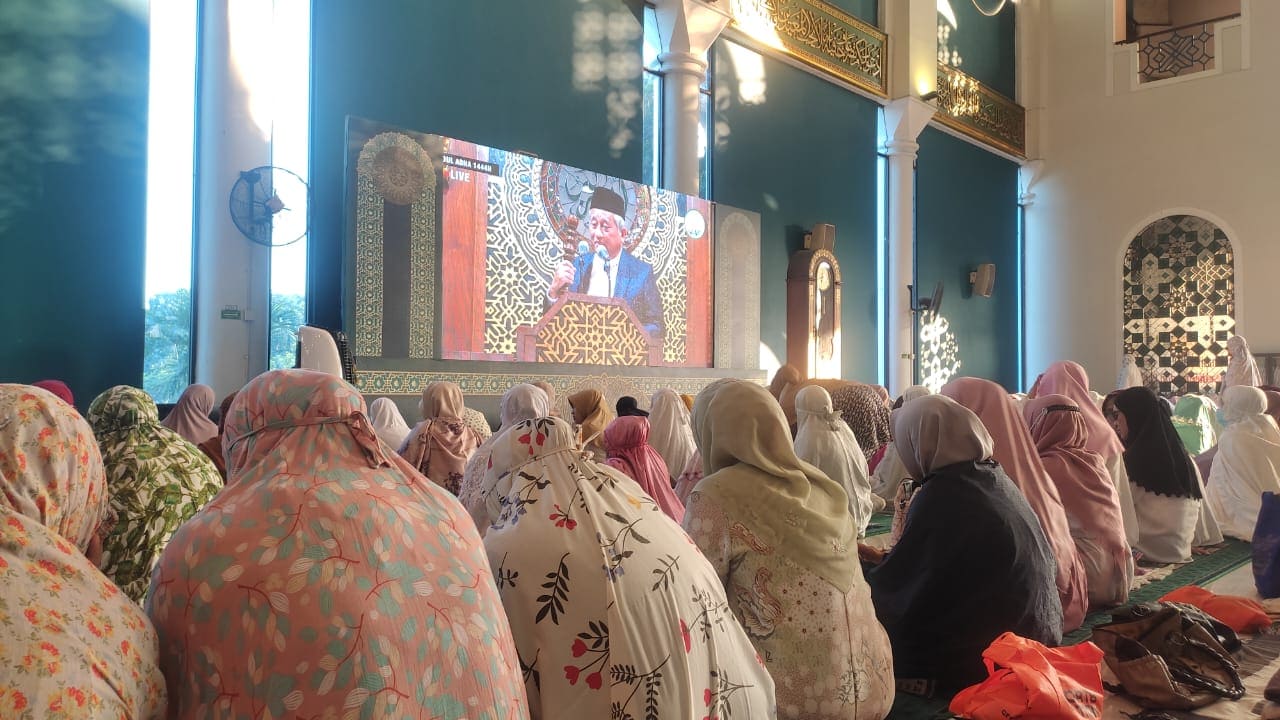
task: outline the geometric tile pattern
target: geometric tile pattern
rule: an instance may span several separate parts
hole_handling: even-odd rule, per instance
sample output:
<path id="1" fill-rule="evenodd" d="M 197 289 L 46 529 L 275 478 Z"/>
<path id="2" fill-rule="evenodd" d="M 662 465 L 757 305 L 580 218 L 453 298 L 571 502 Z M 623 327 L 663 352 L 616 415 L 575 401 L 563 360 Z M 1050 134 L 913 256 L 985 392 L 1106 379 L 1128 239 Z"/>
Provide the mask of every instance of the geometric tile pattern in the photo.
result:
<path id="1" fill-rule="evenodd" d="M 649 360 L 649 338 L 621 305 L 581 301 L 569 298 L 539 334 L 539 341 L 536 345 L 536 361 L 541 362 L 604 365 L 647 365 Z"/>
<path id="2" fill-rule="evenodd" d="M 409 357 L 428 358 L 434 354 L 436 259 L 436 201 L 437 171 L 425 148 L 414 138 L 400 132 L 381 132 L 364 142 L 357 157 L 356 184 L 354 355 L 374 358 L 382 354 L 382 322 L 385 300 L 383 291 L 384 257 L 384 202 L 410 207 L 409 270 Z M 391 262 L 404 262 L 402 258 L 393 258 Z"/>
<path id="3" fill-rule="evenodd" d="M 744 369 L 760 367 L 760 277 L 761 273 L 759 215 L 724 205 L 717 205 L 715 209 L 714 284 L 715 303 L 714 342 L 715 367 Z"/>
<path id="4" fill-rule="evenodd" d="M 357 173 L 355 265 L 355 289 L 353 343 L 354 354 L 361 357 L 375 357 L 382 355 L 383 264 L 382 237 L 384 206 L 383 199 L 377 193 L 371 178 Z"/>
<path id="5" fill-rule="evenodd" d="M 448 381 L 457 384 L 466 396 L 501 396 L 515 384 L 528 382 L 545 381 L 553 386 L 560 401 L 562 416 L 568 410 L 564 397 L 578 389 L 591 388 L 601 390 L 609 407 L 620 397 L 626 395 L 646 399 L 659 389 L 669 388 L 677 392 L 695 395 L 718 378 L 690 376 L 677 377 L 657 376 L 630 376 L 607 373 L 583 374 L 508 372 L 434 372 L 361 369 L 358 378 L 358 387 L 362 393 L 372 396 L 394 395 L 401 396 L 418 396 L 429 382 Z M 759 383 L 764 383 L 763 373 L 747 370 L 734 375 Z"/>
<path id="6" fill-rule="evenodd" d="M 1123 293 L 1124 353 L 1136 356 L 1147 387 L 1171 396 L 1214 389 L 1227 365 L 1226 343 L 1234 330 L 1234 261 L 1230 242 L 1224 232 L 1206 219 L 1188 215 L 1164 217 L 1148 226 L 1132 240 L 1125 256 Z"/>
<path id="7" fill-rule="evenodd" d="M 1202 72 L 1214 68 L 1214 41 L 1213 24 L 1207 23 L 1186 28 L 1182 28 L 1143 38 L 1138 41 L 1139 81 L 1144 83 Z"/>

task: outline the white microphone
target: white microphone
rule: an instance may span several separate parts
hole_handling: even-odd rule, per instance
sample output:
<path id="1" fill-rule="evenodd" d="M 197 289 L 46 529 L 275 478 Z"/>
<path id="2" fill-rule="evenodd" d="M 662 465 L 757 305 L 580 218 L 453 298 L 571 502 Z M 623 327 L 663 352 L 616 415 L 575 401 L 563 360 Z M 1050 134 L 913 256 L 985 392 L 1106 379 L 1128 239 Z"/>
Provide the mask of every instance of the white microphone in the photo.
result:
<path id="1" fill-rule="evenodd" d="M 580 240 L 577 246 L 577 252 L 578 256 L 584 256 L 588 254 L 591 250 L 590 246 L 588 242 L 584 240 Z"/>

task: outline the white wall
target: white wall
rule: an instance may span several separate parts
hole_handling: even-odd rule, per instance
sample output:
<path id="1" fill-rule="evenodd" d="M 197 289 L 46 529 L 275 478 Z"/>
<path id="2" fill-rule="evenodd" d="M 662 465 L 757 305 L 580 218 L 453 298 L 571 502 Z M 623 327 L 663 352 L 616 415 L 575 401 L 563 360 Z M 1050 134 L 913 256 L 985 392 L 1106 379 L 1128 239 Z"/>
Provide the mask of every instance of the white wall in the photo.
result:
<path id="1" fill-rule="evenodd" d="M 1073 359 L 1084 364 L 1099 391 L 1113 389 L 1121 352 L 1121 264 L 1125 245 L 1147 222 L 1167 214 L 1193 213 L 1214 221 L 1228 233 L 1236 252 L 1238 332 L 1248 338 L 1255 352 L 1280 351 L 1280 240 L 1280 42 L 1280 1 L 1252 0 L 1245 37 L 1252 37 L 1245 70 L 1130 92 L 1118 84 L 1116 95 L 1107 96 L 1110 13 L 1108 1 L 1051 0 L 1045 40 L 1047 71 L 1042 145 L 1043 173 L 1031 188 L 1037 198 L 1026 214 L 1027 282 L 1027 374 L 1032 378 L 1053 360 Z"/>

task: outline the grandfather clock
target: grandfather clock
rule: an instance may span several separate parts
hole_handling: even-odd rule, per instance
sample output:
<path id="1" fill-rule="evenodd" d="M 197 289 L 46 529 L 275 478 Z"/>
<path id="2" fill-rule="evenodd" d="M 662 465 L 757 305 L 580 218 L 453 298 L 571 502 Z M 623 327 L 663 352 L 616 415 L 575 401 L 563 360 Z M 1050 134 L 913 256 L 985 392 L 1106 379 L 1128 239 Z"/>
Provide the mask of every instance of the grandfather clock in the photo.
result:
<path id="1" fill-rule="evenodd" d="M 805 248 L 791 255 L 787 276 L 787 362 L 803 372 L 807 378 L 839 378 L 841 374 L 841 322 L 840 318 L 841 296 L 841 275 L 838 262 L 834 254 L 835 225 L 819 223 L 805 237 Z"/>

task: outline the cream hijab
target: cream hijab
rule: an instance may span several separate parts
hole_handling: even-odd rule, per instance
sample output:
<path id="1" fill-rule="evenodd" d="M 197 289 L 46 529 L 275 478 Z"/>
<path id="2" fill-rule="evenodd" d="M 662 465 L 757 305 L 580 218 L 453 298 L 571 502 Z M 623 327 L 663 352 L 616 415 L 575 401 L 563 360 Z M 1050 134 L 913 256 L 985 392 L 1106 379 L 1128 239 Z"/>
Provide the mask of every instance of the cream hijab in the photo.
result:
<path id="1" fill-rule="evenodd" d="M 833 409 L 830 394 L 820 386 L 810 385 L 800 390 L 796 397 L 796 411 L 798 419 L 798 430 L 795 440 L 795 452 L 799 458 L 813 465 L 841 485 L 849 497 L 849 511 L 859 535 L 864 535 L 874 509 L 866 459 L 851 429 Z"/>
<path id="2" fill-rule="evenodd" d="M 1228 366 L 1224 377 L 1223 386 L 1224 392 L 1231 387 L 1240 385 L 1256 387 L 1262 383 L 1261 373 L 1244 337 L 1240 335 L 1234 335 L 1228 340 L 1227 345 L 1229 356 Z"/>
<path id="3" fill-rule="evenodd" d="M 843 593 L 848 593 L 860 571 L 855 552 L 857 531 L 848 510 L 848 496 L 837 482 L 796 456 L 785 417 L 775 399 L 762 386 L 746 381 L 727 379 L 711 384 L 697 396 L 692 416 L 693 426 L 703 460 L 704 477 L 694 491 L 723 508 L 732 520 L 743 523 L 790 560 L 825 579 Z"/>
<path id="4" fill-rule="evenodd" d="M 1280 493 L 1280 430 L 1273 419 L 1265 414 L 1267 400 L 1265 392 L 1255 387 L 1237 385 L 1227 389 L 1223 396 L 1223 411 L 1227 424 L 1221 435 L 1206 488 L 1206 495 L 1224 534 L 1251 541 L 1264 492 Z"/>
<path id="5" fill-rule="evenodd" d="M 502 439 L 509 429 L 520 422 L 549 416 L 550 411 L 548 395 L 540 387 L 532 384 L 517 384 L 509 389 L 503 396 L 500 403 L 500 416 L 501 424 L 498 430 L 478 447 L 466 464 L 458 498 L 471 515 L 482 537 L 498 515 L 501 498 L 492 494 L 492 486 L 486 483 L 486 473 L 493 449 Z"/>
<path id="6" fill-rule="evenodd" d="M 992 457 L 994 441 L 982 422 L 973 412 L 951 399 L 941 395 L 928 395 L 912 400 L 894 412 L 893 422 L 894 442 L 901 460 L 908 473 L 917 480 L 924 481 L 938 469 L 958 463 L 986 460 Z"/>
<path id="7" fill-rule="evenodd" d="M 696 446 L 692 431 L 690 412 L 681 397 L 671 389 L 663 389 L 655 392 L 651 399 L 649 444 L 663 458 L 670 478 L 674 480 L 679 477 L 696 451 Z"/>
<path id="8" fill-rule="evenodd" d="M 399 410 L 391 399 L 386 397 L 375 398 L 369 407 L 370 420 L 378 437 L 392 449 L 398 449 L 404 442 L 411 430 Z"/>

